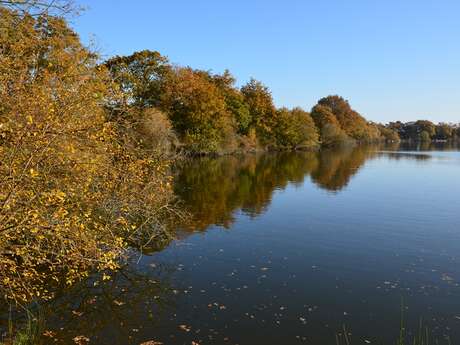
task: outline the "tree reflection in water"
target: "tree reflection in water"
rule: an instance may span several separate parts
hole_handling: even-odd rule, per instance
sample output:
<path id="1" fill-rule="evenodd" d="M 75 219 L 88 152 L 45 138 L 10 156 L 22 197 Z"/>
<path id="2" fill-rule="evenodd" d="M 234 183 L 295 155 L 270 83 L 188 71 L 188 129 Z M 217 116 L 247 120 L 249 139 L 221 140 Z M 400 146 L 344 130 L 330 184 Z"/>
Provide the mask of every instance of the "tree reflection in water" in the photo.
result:
<path id="1" fill-rule="evenodd" d="M 178 301 L 177 291 L 172 287 L 171 278 L 177 268 L 163 264 L 147 266 L 132 262 L 114 274 L 110 280 L 97 283 L 100 279 L 91 278 L 70 289 L 62 290 L 59 296 L 51 303 L 40 307 L 40 313 L 45 321 L 43 343 L 73 344 L 76 335 L 81 335 L 90 339 L 92 343 L 98 344 L 98 338 L 109 339 L 116 339 L 118 343 L 129 343 L 132 337 L 141 338 L 146 330 L 142 329 L 147 325 L 156 327 L 159 323 L 169 319 L 176 309 Z M 22 323 L 21 318 L 17 318 L 14 323 Z M 34 314 L 38 313 L 37 309 L 33 309 Z M 146 332 L 145 337 L 149 336 Z"/>
<path id="2" fill-rule="evenodd" d="M 284 152 L 220 157 L 216 158 L 206 157 L 188 160 L 177 167 L 175 182 L 175 191 L 191 214 L 193 220 L 182 227 L 196 231 L 206 230 L 210 225 L 217 225 L 228 228 L 233 224 L 235 212 L 240 211 L 252 217 L 259 215 L 265 211 L 270 204 L 273 191 L 286 188 L 287 184 L 300 185 L 308 177 L 321 188 L 331 192 L 337 193 L 347 186 L 354 175 L 362 168 L 366 161 L 378 157 L 381 146 L 366 146 L 342 147 L 314 152 Z M 385 150 L 397 150 L 399 143 L 391 146 L 385 146 Z M 416 159 L 424 158 L 417 155 Z"/>
<path id="3" fill-rule="evenodd" d="M 344 189 L 367 161 L 384 156 L 390 159 L 414 159 L 422 162 L 432 158 L 431 154 L 413 151 L 437 149 L 436 145 L 425 147 L 403 146 L 404 151 L 399 151 L 399 144 L 387 146 L 365 146 L 345 147 L 313 152 L 286 152 L 227 156 L 215 158 L 207 157 L 185 160 L 175 167 L 175 192 L 190 214 L 190 219 L 179 225 L 186 230 L 203 231 L 213 224 L 230 228 L 234 221 L 236 212 L 242 212 L 251 217 L 256 217 L 266 211 L 270 205 L 274 191 L 284 189 L 289 185 L 302 185 L 307 178 L 327 192 L 338 193 Z M 72 343 L 76 333 L 91 338 L 91 343 L 98 343 L 98 337 L 105 339 L 116 338 L 119 343 L 129 343 L 131 339 L 150 339 L 151 335 L 143 327 L 152 329 L 165 327 L 174 320 L 176 312 L 181 305 L 180 283 L 173 279 L 178 267 L 173 264 L 154 264 L 151 259 L 127 264 L 109 280 L 98 284 L 91 278 L 69 290 L 65 289 L 44 311 L 50 344 L 58 337 L 60 343 Z M 152 246 L 149 250 L 143 249 L 144 254 L 152 254 L 164 248 Z M 5 328 L 9 316 L 7 312 L 2 315 L 1 326 Z M 185 236 L 191 232 L 184 231 Z"/>

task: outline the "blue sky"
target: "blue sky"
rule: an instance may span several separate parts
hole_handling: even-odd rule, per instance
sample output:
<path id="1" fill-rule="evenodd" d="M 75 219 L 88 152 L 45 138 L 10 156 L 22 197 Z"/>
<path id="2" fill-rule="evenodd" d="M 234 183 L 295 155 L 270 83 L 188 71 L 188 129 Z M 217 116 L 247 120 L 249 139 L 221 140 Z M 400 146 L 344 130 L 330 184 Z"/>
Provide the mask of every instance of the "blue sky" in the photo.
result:
<path id="1" fill-rule="evenodd" d="M 349 100 L 352 106 L 370 120 L 384 122 L 400 119 L 406 121 L 423 118 L 435 121 L 460 122 L 460 1 L 456 0 L 277 0 L 131 0 L 77 0 L 88 9 L 71 22 L 86 44 L 92 40 L 105 56 L 129 54 L 142 49 L 157 50 L 175 63 L 220 72 L 227 68 L 236 76 L 239 84 L 243 84 L 251 77 L 261 80 L 271 89 L 277 106 L 301 106 L 308 110 L 322 97 L 331 94 L 339 94 Z"/>

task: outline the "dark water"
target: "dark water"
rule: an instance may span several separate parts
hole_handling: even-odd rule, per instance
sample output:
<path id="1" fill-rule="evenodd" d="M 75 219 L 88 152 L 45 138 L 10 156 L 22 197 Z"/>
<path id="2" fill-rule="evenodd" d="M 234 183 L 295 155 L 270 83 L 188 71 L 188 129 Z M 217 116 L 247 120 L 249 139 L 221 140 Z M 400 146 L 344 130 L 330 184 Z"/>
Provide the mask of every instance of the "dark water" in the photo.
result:
<path id="1" fill-rule="evenodd" d="M 114 280 L 102 286 L 82 285 L 59 299 L 47 327 L 70 344 L 77 334 L 90 338 L 90 344 L 138 344 L 151 340 L 172 344 L 327 344 L 334 344 L 345 328 L 350 333 L 353 344 L 393 344 L 399 333 L 402 308 L 408 331 L 418 329 L 419 318 L 443 344 L 448 335 L 452 344 L 460 344 L 460 153 L 457 149 L 432 146 L 414 148 L 393 146 L 384 148 L 360 147 L 313 153 L 286 153 L 195 159 L 177 170 L 176 191 L 194 216 L 194 222 L 178 231 L 178 239 L 162 251 L 138 258 L 139 262 L 118 273 Z"/>

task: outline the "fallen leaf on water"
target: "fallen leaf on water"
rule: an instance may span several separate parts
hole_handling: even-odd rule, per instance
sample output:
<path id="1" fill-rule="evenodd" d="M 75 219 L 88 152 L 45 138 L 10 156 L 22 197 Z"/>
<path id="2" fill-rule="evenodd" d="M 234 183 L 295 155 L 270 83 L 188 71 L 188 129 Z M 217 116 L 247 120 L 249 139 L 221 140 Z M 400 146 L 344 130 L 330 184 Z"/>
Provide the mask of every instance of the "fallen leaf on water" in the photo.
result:
<path id="1" fill-rule="evenodd" d="M 47 331 L 43 332 L 43 336 L 44 336 L 52 338 L 56 335 L 56 333 L 50 330 L 45 330 Z"/>
<path id="2" fill-rule="evenodd" d="M 452 277 L 445 273 L 442 273 L 442 277 L 440 278 L 444 281 L 451 282 L 454 280 Z"/>
<path id="3" fill-rule="evenodd" d="M 81 335 L 73 338 L 74 343 L 80 345 L 87 345 L 85 344 L 89 343 L 90 339 L 82 335 Z"/>
<path id="4" fill-rule="evenodd" d="M 179 328 L 184 331 L 187 332 L 189 332 L 191 329 L 192 328 L 186 325 L 180 325 Z"/>
<path id="5" fill-rule="evenodd" d="M 158 342 L 153 340 L 149 340 L 151 341 L 144 342 L 139 345 L 163 345 L 163 343 L 162 342 Z"/>

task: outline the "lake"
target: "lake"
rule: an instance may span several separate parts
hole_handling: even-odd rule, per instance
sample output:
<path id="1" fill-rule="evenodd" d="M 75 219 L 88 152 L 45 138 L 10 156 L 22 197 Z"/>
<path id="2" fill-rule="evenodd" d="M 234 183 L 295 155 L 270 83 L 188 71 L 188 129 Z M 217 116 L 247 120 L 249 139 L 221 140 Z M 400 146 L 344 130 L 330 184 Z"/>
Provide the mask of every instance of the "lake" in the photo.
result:
<path id="1" fill-rule="evenodd" d="M 91 340 L 90 344 L 139 344 L 152 340 L 168 344 L 274 344 L 326 344 L 346 343 L 344 331 L 354 344 L 394 344 L 399 334 L 402 318 L 409 334 L 418 330 L 420 321 L 443 344 L 449 336 L 452 344 L 460 343 L 460 153 L 456 147 L 438 144 L 422 146 L 351 147 L 317 152 L 294 152 L 240 155 L 187 160 L 176 169 L 175 191 L 194 220 L 179 227 L 175 240 L 162 250 L 133 255 L 133 262 L 108 282 L 95 286 L 89 281 L 64 294 L 54 303 L 47 327 L 70 344 L 76 335 L 84 335 Z"/>

